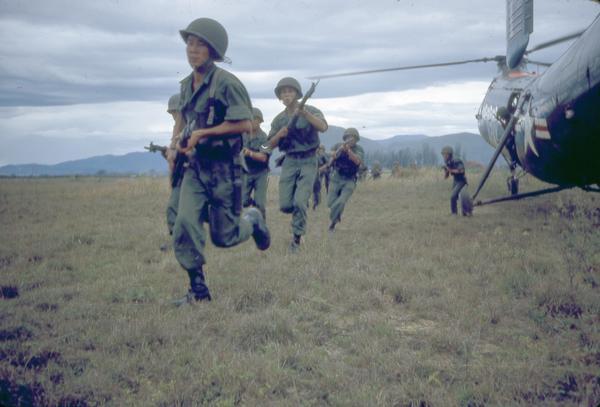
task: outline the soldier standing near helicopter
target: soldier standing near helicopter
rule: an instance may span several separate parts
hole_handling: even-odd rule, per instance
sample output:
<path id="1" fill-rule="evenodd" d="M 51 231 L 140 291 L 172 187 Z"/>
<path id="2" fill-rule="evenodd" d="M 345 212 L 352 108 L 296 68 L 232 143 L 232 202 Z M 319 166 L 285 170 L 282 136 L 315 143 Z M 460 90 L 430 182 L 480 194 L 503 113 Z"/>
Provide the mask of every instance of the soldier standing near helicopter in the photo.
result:
<path id="1" fill-rule="evenodd" d="M 269 136 L 269 141 L 285 153 L 279 184 L 279 198 L 280 210 L 285 213 L 292 214 L 292 228 L 293 238 L 289 246 L 289 251 L 293 253 L 299 250 L 302 236 L 306 233 L 307 210 L 317 171 L 317 162 L 316 151 L 320 144 L 319 133 L 327 130 L 328 125 L 321 111 L 313 106 L 305 105 L 303 109 L 299 109 L 299 100 L 303 95 L 300 83 L 295 79 L 288 76 L 279 81 L 274 90 L 276 96 L 285 105 L 285 110 L 280 113 L 273 119 Z M 295 115 L 299 116 L 294 128 L 288 129 L 288 124 Z"/>
<path id="2" fill-rule="evenodd" d="M 453 149 L 449 146 L 444 146 L 441 152 L 445 164 L 444 168 L 445 172 L 445 180 L 451 175 L 453 176 L 453 187 L 451 195 L 451 211 L 452 215 L 457 215 L 457 202 L 461 191 L 467 183 L 464 165 L 461 159 L 453 159 Z M 463 216 L 467 215 L 463 207 Z"/>
<path id="3" fill-rule="evenodd" d="M 205 263 L 204 250 L 206 235 L 203 224 L 208 221 L 212 243 L 218 247 L 231 247 L 245 241 L 252 235 L 259 250 L 266 250 L 270 244 L 270 235 L 260 211 L 255 208 L 250 208 L 241 213 L 242 181 L 240 155 L 243 133 L 251 131 L 252 112 L 250 98 L 243 84 L 232 74 L 216 66 L 214 62 L 224 60 L 228 42 L 227 33 L 221 24 L 209 18 L 200 18 L 191 22 L 180 34 L 186 45 L 187 60 L 194 71 L 181 82 L 180 106 L 182 119 L 173 133 L 183 130 L 184 134 L 178 146 L 178 152 L 174 166 L 174 178 L 188 152 L 192 154 L 188 167 L 183 173 L 178 210 L 173 232 L 174 252 L 179 263 L 187 272 L 191 287 L 184 297 L 173 302 L 177 306 L 212 299 L 205 281 L 203 267 Z"/>

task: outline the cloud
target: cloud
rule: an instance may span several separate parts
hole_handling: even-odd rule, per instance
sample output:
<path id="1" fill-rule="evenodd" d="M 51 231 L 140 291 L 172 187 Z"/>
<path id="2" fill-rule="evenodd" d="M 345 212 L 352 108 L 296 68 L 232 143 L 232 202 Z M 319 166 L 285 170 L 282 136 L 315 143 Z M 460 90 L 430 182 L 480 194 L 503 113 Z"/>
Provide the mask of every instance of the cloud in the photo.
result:
<path id="1" fill-rule="evenodd" d="M 195 17 L 208 16 L 219 20 L 228 30 L 230 45 L 227 53 L 233 64 L 224 66 L 242 80 L 254 100 L 274 114 L 282 107 L 273 96 L 274 85 L 282 76 L 296 76 L 304 86 L 309 86 L 308 75 L 460 60 L 504 54 L 505 5 L 497 0 L 439 2 L 431 0 L 333 0 L 329 1 L 307 0 L 157 0 L 135 1 L 110 0 L 0 1 L 0 115 L 17 114 L 1 125 L 0 141 L 15 140 L 25 136 L 53 137 L 59 133 L 72 138 L 105 136 L 117 140 L 169 127 L 169 117 L 164 114 L 165 100 L 179 89 L 179 81 L 189 73 L 184 45 L 177 33 Z M 494 63 L 381 74 L 321 81 L 317 90 L 315 104 L 327 111 L 330 123 L 344 125 L 358 120 L 372 138 L 400 132 L 436 134 L 453 129 L 468 129 L 477 102 L 455 102 L 452 97 L 463 90 L 440 93 L 440 99 L 401 104 L 414 92 L 433 95 L 458 84 L 489 83 L 497 71 Z M 596 3 L 584 0 L 537 0 L 535 6 L 533 45 L 583 28 L 594 19 L 600 9 Z M 569 44 L 535 53 L 535 59 L 553 62 Z M 114 113 L 123 109 L 130 113 Z"/>

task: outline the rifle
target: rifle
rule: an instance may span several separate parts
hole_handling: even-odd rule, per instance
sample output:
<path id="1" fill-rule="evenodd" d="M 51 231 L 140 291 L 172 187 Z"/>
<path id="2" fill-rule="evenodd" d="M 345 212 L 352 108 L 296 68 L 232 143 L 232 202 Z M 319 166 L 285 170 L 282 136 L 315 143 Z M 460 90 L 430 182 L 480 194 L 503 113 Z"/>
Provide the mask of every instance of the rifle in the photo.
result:
<path id="1" fill-rule="evenodd" d="M 183 176 L 185 168 L 185 164 L 188 160 L 187 154 L 177 151 L 174 167 L 171 178 L 171 186 L 174 188 L 178 186 Z M 183 130 L 181 139 L 179 143 L 183 149 L 188 146 L 187 145 L 195 126 L 195 120 L 190 121 Z"/>
<path id="2" fill-rule="evenodd" d="M 145 146 L 144 149 L 145 149 L 152 153 L 160 152 L 163 157 L 166 158 L 168 147 L 154 144 L 152 141 L 149 146 Z"/>
<path id="3" fill-rule="evenodd" d="M 287 125 L 288 131 L 294 129 L 298 119 L 299 115 L 299 111 L 303 109 L 305 105 L 307 100 L 311 97 L 314 92 L 319 81 L 315 82 L 312 82 L 309 90 L 305 93 L 298 106 L 298 110 L 290 119 Z M 265 152 L 270 153 L 276 147 L 280 140 L 279 138 L 275 143 L 275 137 L 270 138 L 272 139 L 267 140 L 267 144 L 261 146 L 261 149 Z"/>

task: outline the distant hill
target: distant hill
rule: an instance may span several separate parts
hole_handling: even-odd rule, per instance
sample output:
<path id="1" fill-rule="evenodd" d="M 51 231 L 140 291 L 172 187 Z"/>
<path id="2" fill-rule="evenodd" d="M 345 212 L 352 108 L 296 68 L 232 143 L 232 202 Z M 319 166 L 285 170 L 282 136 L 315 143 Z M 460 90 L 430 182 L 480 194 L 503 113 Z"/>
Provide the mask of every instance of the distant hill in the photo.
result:
<path id="1" fill-rule="evenodd" d="M 435 151 L 439 153 L 444 146 L 448 145 L 453 147 L 460 146 L 463 153 L 463 158 L 484 164 L 488 163 L 494 153 L 494 149 L 488 144 L 483 139 L 480 135 L 472 133 L 458 133 L 435 137 L 430 137 L 423 135 L 398 135 L 382 140 L 372 140 L 361 136 L 360 143 L 366 153 L 380 151 L 397 151 L 403 149 L 409 149 L 414 153 L 422 150 L 424 144 L 428 145 Z M 336 126 L 330 126 L 327 132 L 321 135 L 321 141 L 328 150 L 335 144 L 341 141 L 344 129 Z"/>
<path id="2" fill-rule="evenodd" d="M 157 153 L 139 152 L 135 152 L 120 156 L 110 155 L 96 156 L 91 158 L 69 161 L 53 165 L 28 164 L 16 165 L 9 165 L 0 167 L 0 175 L 5 176 L 53 176 L 76 175 L 119 174 L 132 174 L 167 173 L 167 167 L 166 162 L 161 155 Z"/>
<path id="3" fill-rule="evenodd" d="M 159 153 L 135 152 L 119 156 L 111 155 L 97 156 L 85 159 L 64 162 L 53 165 L 27 164 L 17 165 L 7 165 L 0 168 L 0 176 L 62 176 L 66 175 L 157 174 L 167 174 L 166 162 Z M 429 145 L 434 151 L 439 152 L 443 146 L 448 145 L 454 147 L 459 145 L 467 160 L 486 164 L 490 159 L 494 150 L 478 135 L 471 133 L 458 133 L 436 137 L 428 137 L 424 135 L 398 135 L 382 140 L 372 140 L 361 136 L 360 142 L 366 153 L 373 153 L 379 151 L 396 151 L 406 149 L 416 152 L 423 150 L 423 144 Z M 341 141 L 344 129 L 336 126 L 330 126 L 327 132 L 321 135 L 321 141 L 328 150 L 335 144 Z"/>

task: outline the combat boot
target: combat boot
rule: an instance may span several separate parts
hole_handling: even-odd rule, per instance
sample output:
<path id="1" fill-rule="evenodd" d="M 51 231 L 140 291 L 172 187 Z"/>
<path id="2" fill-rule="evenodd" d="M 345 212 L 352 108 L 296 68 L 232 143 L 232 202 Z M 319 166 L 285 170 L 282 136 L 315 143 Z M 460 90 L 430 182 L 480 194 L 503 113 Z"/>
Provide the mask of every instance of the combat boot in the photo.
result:
<path id="1" fill-rule="evenodd" d="M 252 235 L 256 245 L 258 249 L 262 251 L 267 250 L 270 246 L 270 234 L 265 221 L 261 213 L 258 209 L 254 207 L 250 207 L 245 210 L 243 217 L 247 221 L 252 225 L 253 229 Z"/>
<path id="2" fill-rule="evenodd" d="M 185 305 L 190 305 L 202 301 L 211 301 L 212 299 L 208 288 L 205 283 L 205 277 L 201 268 L 196 270 L 187 270 L 190 281 L 190 289 L 184 297 L 172 301 L 172 304 L 178 307 Z"/>
<path id="3" fill-rule="evenodd" d="M 294 235 L 294 236 L 288 248 L 289 253 L 293 254 L 297 253 L 300 249 L 302 238 L 300 235 Z"/>

